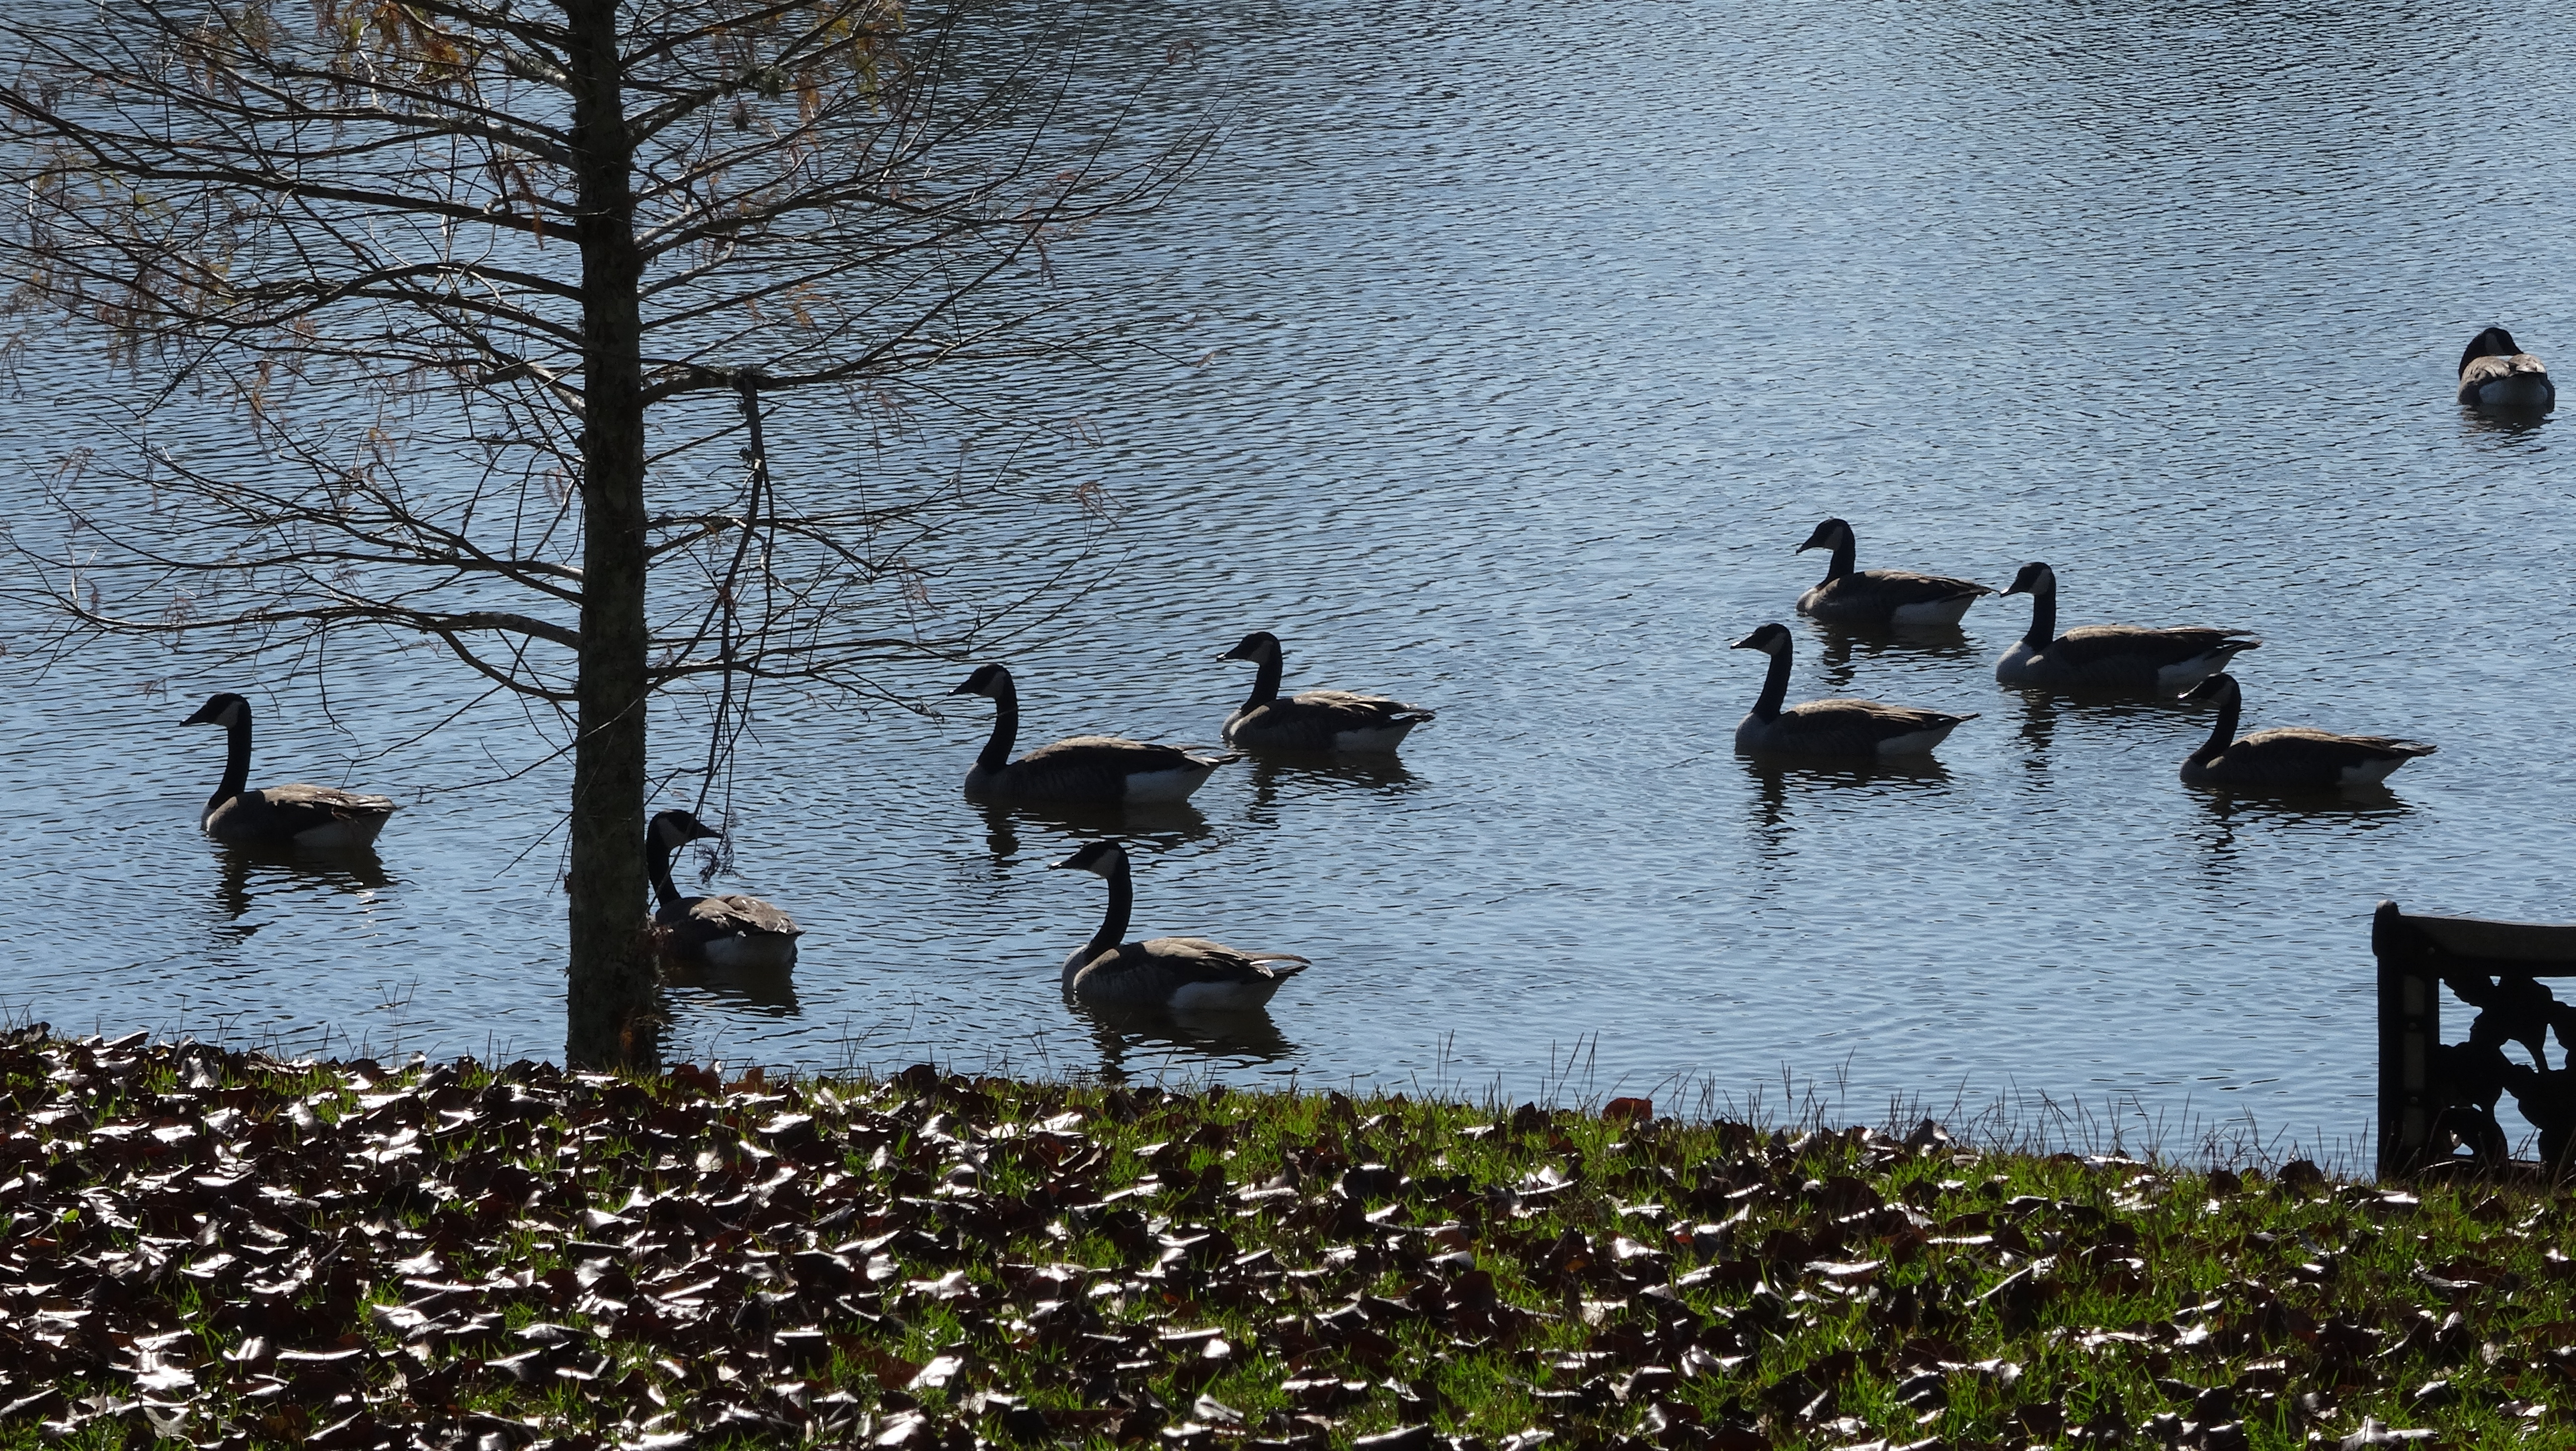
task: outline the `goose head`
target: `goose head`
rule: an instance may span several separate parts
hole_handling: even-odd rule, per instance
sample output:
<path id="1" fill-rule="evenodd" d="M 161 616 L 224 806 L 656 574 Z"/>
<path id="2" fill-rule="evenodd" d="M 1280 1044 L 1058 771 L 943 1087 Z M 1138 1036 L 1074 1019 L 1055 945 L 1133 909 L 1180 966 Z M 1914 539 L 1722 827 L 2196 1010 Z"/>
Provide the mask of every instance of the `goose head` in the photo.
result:
<path id="1" fill-rule="evenodd" d="M 1010 687 L 1012 678 L 1006 668 L 998 664 L 986 664 L 976 669 L 967 679 L 952 690 L 950 694 L 967 694 L 997 697 Z"/>
<path id="2" fill-rule="evenodd" d="M 2047 563 L 2034 561 L 2022 566 L 2008 587 L 2002 591 L 2002 595 L 2027 594 L 2037 596 L 2054 594 L 2056 588 L 2053 570 Z"/>
<path id="3" fill-rule="evenodd" d="M 246 716 L 250 705 L 243 696 L 233 693 L 217 693 L 181 724 L 186 725 L 212 724 L 229 730 Z"/>
<path id="4" fill-rule="evenodd" d="M 2459 371 L 2465 372 L 2473 360 L 2488 356 L 2513 356 L 2523 351 L 2513 338 L 2509 331 L 2501 327 L 2488 327 L 2477 334 L 2468 345 L 2461 358 Z"/>
<path id="5" fill-rule="evenodd" d="M 1774 657 L 1785 655 L 1793 648 L 1792 636 L 1785 627 L 1777 623 L 1769 623 L 1760 627 L 1744 638 L 1734 643 L 1730 648 L 1759 650 Z"/>
<path id="6" fill-rule="evenodd" d="M 1833 550 L 1852 546 L 1855 541 L 1853 530 L 1847 522 L 1837 517 L 1826 519 L 1817 525 L 1809 537 L 1795 552 L 1803 552 L 1813 549 Z"/>
<path id="7" fill-rule="evenodd" d="M 1066 858 L 1051 864 L 1051 869 L 1082 870 L 1107 879 L 1126 866 L 1126 856 L 1121 844 L 1115 840 L 1103 839 L 1088 843 Z"/>
<path id="8" fill-rule="evenodd" d="M 2241 689 L 2231 675 L 2221 672 L 2207 677 L 2177 698 L 2182 701 L 2195 703 L 2214 701 L 2223 703 L 2241 699 Z"/>
<path id="9" fill-rule="evenodd" d="M 723 833 L 705 825 L 689 811 L 673 809 L 660 812 L 652 818 L 648 830 L 654 841 L 665 849 L 674 850 L 691 841 L 722 837 Z"/>
<path id="10" fill-rule="evenodd" d="M 1275 635 L 1266 631 L 1255 631 L 1247 635 L 1231 649 L 1217 657 L 1222 660 L 1240 660 L 1258 662 L 1281 655 L 1282 645 Z"/>

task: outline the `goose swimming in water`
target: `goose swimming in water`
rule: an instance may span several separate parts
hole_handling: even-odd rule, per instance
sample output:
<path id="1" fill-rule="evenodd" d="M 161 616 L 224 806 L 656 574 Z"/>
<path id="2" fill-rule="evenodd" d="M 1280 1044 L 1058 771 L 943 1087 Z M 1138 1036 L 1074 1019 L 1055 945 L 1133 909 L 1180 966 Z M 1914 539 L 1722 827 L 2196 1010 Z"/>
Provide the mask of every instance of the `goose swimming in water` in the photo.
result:
<path id="1" fill-rule="evenodd" d="M 1822 699 L 1782 709 L 1792 664 L 1793 640 L 1785 626 L 1772 622 L 1761 627 L 1731 648 L 1761 650 L 1771 657 L 1762 694 L 1736 730 L 1737 750 L 1821 756 L 1885 758 L 1921 755 L 1933 751 L 1957 726 L 1977 715 L 1958 715 L 1856 699 Z"/>
<path id="2" fill-rule="evenodd" d="M 1247 953 L 1201 938 L 1167 938 L 1121 943 L 1133 910 L 1130 865 L 1123 847 L 1112 839 L 1087 844 L 1053 868 L 1087 871 L 1106 879 L 1110 891 L 1103 923 L 1089 942 L 1071 952 L 1062 967 L 1061 988 L 1071 1000 L 1096 1007 L 1159 1008 L 1180 1011 L 1237 1011 L 1263 1008 L 1286 980 L 1309 967 L 1308 959 L 1287 954 Z"/>
<path id="3" fill-rule="evenodd" d="M 1850 525 L 1838 517 L 1821 522 L 1796 552 L 1822 548 L 1831 551 L 1827 576 L 1798 599 L 1797 611 L 1827 623 L 1851 625 L 1956 625 L 1976 599 L 1994 592 L 1988 587 L 1968 580 L 1897 570 L 1855 571 L 1856 538 Z"/>
<path id="4" fill-rule="evenodd" d="M 2508 330 L 2491 326 L 2474 337 L 2460 358 L 2458 403 L 2494 411 L 2545 412 L 2554 407 L 2554 384 L 2541 360 L 2521 350 Z"/>
<path id="5" fill-rule="evenodd" d="M 2232 740 L 2241 716 L 2241 690 L 2233 676 L 2221 672 L 2202 682 L 2180 698 L 2189 701 L 2216 700 L 2219 710 L 2209 738 L 2183 762 L 2179 777 L 2188 785 L 2295 790 L 2374 785 L 2410 760 L 2435 753 L 2436 746 L 2407 739 L 2340 735 L 2311 728 L 2275 728 Z"/>
<path id="6" fill-rule="evenodd" d="M 978 797 L 1106 803 L 1170 803 L 1184 800 L 1219 767 L 1240 757 L 1234 753 L 1200 754 L 1177 747 L 1104 736 L 1071 737 L 1036 749 L 1014 761 L 1010 755 L 1019 722 L 1016 689 L 1010 672 L 999 664 L 982 665 L 950 693 L 983 695 L 995 701 L 996 716 L 992 734 L 966 778 L 966 793 Z"/>
<path id="7" fill-rule="evenodd" d="M 218 840 L 232 846 L 342 850 L 370 847 L 397 806 L 390 798 L 300 783 L 255 790 L 246 789 L 252 740 L 250 703 L 239 694 L 217 693 L 186 720 L 185 725 L 214 724 L 228 731 L 228 755 L 223 777 L 201 816 L 201 828 Z"/>
<path id="8" fill-rule="evenodd" d="M 687 842 L 723 836 L 684 810 L 666 810 L 655 815 L 648 826 L 647 849 L 650 877 L 658 905 L 652 920 L 657 934 L 670 950 L 684 957 L 698 957 L 723 968 L 775 968 L 793 965 L 801 931 L 787 914 L 762 899 L 737 895 L 680 896 L 671 877 L 671 854 Z"/>
<path id="9" fill-rule="evenodd" d="M 2052 567 L 2044 562 L 2024 564 L 2003 595 L 2028 594 L 2034 603 L 2030 628 L 1997 662 L 1994 678 L 2005 686 L 2181 691 L 2222 670 L 2236 654 L 2262 644 L 2241 630 L 2194 627 L 2151 628 L 2121 625 L 2084 626 L 2055 636 L 2057 583 Z"/>
<path id="10" fill-rule="evenodd" d="M 1278 695 L 1285 663 L 1281 642 L 1270 632 L 1256 630 L 1218 659 L 1254 661 L 1258 668 L 1251 694 L 1223 725 L 1227 743 L 1248 748 L 1321 752 L 1393 752 L 1414 728 L 1435 718 L 1435 713 L 1391 698 L 1333 690 L 1309 690 L 1284 699 Z"/>

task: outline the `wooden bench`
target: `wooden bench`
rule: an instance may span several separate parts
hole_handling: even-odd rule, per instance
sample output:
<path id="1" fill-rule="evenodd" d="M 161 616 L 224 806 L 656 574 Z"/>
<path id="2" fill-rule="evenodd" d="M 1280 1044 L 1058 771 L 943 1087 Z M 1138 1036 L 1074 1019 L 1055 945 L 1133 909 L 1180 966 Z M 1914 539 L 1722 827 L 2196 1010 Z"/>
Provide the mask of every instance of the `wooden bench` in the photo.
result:
<path id="1" fill-rule="evenodd" d="M 2510 1164 L 2510 1141 L 2495 1115 L 2498 1103 L 2507 1093 L 2538 1132 L 2540 1167 L 2556 1175 L 2568 1170 L 2576 1126 L 2576 1005 L 2558 1001 L 2539 979 L 2576 976 L 2576 927 L 2408 915 L 2384 900 L 2375 913 L 2371 942 L 2377 961 L 2380 1036 L 2378 1174 L 2385 1179 L 2459 1163 L 2497 1170 Z M 2477 1010 L 2463 1042 L 2444 1044 L 2440 1027 L 2440 987 Z M 2505 1053 L 2508 1043 L 2522 1046 L 2526 1060 Z"/>

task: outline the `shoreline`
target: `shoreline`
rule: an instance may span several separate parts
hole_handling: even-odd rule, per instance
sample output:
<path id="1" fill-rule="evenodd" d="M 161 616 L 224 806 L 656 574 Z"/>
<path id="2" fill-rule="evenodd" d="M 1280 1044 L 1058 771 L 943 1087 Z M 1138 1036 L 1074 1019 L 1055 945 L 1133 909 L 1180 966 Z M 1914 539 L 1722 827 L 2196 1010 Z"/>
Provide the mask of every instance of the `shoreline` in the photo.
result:
<path id="1" fill-rule="evenodd" d="M 1541 1443 L 1629 1448 L 2337 1445 L 2375 1423 L 2433 1431 L 2443 1447 L 2527 1445 L 2576 1371 L 2559 1344 L 2576 1292 L 2565 1198 L 2502 1185 L 2337 1183 L 2300 1161 L 2271 1174 L 1975 1148 L 1926 1120 L 1907 1135 L 1678 1122 L 1631 1098 L 1594 1113 L 1371 1095 L 1103 1088 L 906 1070 L 882 1079 L 726 1082 L 689 1065 L 648 1080 L 516 1065 L 294 1063 L 192 1043 L 59 1038 L 0 1032 L 0 1448 L 178 1439 L 201 1445 L 669 1447 L 809 1440 L 917 1451 L 1050 1443 L 1289 1451 L 1528 1451 Z"/>

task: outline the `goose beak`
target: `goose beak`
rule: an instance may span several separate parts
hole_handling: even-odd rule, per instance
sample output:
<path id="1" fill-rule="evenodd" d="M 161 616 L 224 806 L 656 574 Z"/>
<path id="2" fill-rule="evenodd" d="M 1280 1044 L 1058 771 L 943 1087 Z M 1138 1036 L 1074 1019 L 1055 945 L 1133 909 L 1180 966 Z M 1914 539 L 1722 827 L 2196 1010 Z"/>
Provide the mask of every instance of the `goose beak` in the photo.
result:
<path id="1" fill-rule="evenodd" d="M 1729 648 L 1734 649 L 1760 648 L 1755 636 L 1750 635 L 1733 643 Z"/>

